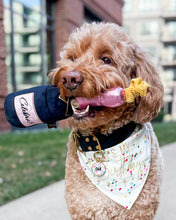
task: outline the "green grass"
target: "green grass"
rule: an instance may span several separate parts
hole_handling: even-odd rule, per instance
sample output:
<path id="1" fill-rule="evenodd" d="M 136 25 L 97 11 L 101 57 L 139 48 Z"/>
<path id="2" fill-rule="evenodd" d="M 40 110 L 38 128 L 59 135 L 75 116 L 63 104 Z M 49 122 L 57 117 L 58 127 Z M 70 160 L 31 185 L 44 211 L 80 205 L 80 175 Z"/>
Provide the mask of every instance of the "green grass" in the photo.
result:
<path id="1" fill-rule="evenodd" d="M 30 133 L 23 134 L 25 133 L 18 133 L 0 134 L 0 205 L 33 191 L 37 189 L 50 184 L 63 178 L 65 173 L 65 161 L 67 149 L 66 145 L 70 131 L 69 130 L 57 131 L 52 132 Z"/>
<path id="2" fill-rule="evenodd" d="M 61 131 L 57 130 L 55 131 L 46 131 L 34 133 L 18 133 L 0 134 L 0 205 L 4 204 L 14 199 L 22 196 L 35 190 L 55 182 L 63 178 L 65 174 L 65 161 L 67 149 L 66 144 L 68 140 L 68 136 L 71 130 L 63 130 Z M 160 146 L 176 141 L 176 123 L 153 123 L 154 130 L 159 140 Z"/>
<path id="3" fill-rule="evenodd" d="M 153 123 L 153 127 L 159 142 L 160 146 L 161 146 L 174 142 L 176 142 L 176 123 Z"/>

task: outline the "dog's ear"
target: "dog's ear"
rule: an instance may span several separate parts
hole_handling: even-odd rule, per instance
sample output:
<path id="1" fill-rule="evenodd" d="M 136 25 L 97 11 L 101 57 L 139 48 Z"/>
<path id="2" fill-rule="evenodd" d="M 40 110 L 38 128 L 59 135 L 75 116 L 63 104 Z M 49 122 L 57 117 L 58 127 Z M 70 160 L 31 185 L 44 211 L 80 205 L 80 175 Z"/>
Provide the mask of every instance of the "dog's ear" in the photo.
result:
<path id="1" fill-rule="evenodd" d="M 133 120 L 134 122 L 142 124 L 152 120 L 154 118 L 155 118 L 163 105 L 163 98 L 164 90 L 158 74 L 151 59 L 151 57 L 150 53 L 146 50 L 141 48 L 136 44 L 134 48 L 135 69 L 135 73 L 136 77 L 140 77 L 141 79 L 145 81 L 151 86 L 146 96 L 147 97 L 139 97 L 136 99 L 136 103 L 137 107 L 135 112 Z"/>

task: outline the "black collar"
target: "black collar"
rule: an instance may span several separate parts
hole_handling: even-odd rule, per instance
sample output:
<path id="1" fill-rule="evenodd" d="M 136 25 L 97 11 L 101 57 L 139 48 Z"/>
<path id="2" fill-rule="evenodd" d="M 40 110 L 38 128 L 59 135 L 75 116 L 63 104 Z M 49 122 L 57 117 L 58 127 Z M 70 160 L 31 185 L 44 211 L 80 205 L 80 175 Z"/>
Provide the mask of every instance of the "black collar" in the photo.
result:
<path id="1" fill-rule="evenodd" d="M 128 123 L 130 124 L 125 125 L 122 127 L 115 130 L 110 134 L 106 135 L 100 133 L 96 133 L 95 135 L 86 136 L 82 136 L 78 131 L 75 135 L 74 133 L 74 138 L 76 135 L 77 143 L 83 152 L 91 151 L 95 151 L 100 150 L 100 147 L 98 146 L 101 146 L 101 150 L 103 150 L 109 148 L 118 144 L 122 142 L 126 139 L 132 134 L 136 127 L 136 123 L 132 122 Z M 74 140 L 75 142 L 75 137 Z"/>

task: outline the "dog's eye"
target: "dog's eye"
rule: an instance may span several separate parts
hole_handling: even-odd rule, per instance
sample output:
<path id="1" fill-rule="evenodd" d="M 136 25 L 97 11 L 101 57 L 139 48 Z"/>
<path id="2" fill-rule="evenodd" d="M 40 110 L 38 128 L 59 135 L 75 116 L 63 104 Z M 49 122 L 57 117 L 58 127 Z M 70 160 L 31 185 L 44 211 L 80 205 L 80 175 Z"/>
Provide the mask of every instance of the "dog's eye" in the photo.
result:
<path id="1" fill-rule="evenodd" d="M 67 58 L 73 62 L 75 62 L 75 58 L 72 56 L 70 56 Z"/>
<path id="2" fill-rule="evenodd" d="M 69 59 L 73 62 L 75 62 L 75 58 L 73 57 L 72 57 Z"/>
<path id="3" fill-rule="evenodd" d="M 111 62 L 111 60 L 107 57 L 103 57 L 102 60 L 105 64 L 110 64 Z"/>

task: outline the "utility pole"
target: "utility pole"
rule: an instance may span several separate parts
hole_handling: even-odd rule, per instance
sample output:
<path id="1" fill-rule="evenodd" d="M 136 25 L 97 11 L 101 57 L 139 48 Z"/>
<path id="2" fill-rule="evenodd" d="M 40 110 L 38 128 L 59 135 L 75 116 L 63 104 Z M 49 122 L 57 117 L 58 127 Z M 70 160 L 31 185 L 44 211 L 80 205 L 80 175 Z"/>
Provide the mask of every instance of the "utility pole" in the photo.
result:
<path id="1" fill-rule="evenodd" d="M 41 0 L 41 61 L 42 59 L 41 66 L 41 70 L 42 80 L 42 84 L 46 84 L 47 69 L 46 56 L 46 0 Z"/>
<path id="2" fill-rule="evenodd" d="M 10 0 L 10 13 L 11 29 L 11 35 L 10 33 L 11 41 L 11 76 L 12 80 L 13 92 L 17 91 L 16 78 L 16 73 L 15 58 L 15 52 L 14 37 L 14 27 L 13 12 L 13 0 Z"/>

